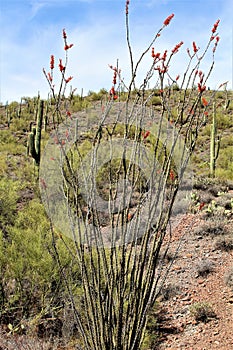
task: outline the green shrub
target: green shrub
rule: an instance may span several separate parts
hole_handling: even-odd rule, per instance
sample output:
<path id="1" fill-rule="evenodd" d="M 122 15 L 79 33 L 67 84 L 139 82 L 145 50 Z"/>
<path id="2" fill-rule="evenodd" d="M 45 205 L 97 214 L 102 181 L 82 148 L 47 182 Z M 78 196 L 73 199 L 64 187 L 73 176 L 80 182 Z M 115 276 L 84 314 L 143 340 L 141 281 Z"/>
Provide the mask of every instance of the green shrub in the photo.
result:
<path id="1" fill-rule="evenodd" d="M 72 263 L 72 254 L 67 250 L 63 240 L 56 234 L 52 237 L 50 229 L 50 223 L 46 216 L 44 207 L 39 200 L 35 199 L 29 202 L 17 215 L 13 226 L 9 227 L 7 240 L 0 246 L 0 265 L 1 277 L 5 286 L 4 293 L 4 301 L 1 306 L 1 320 L 12 318 L 11 322 L 13 326 L 20 322 L 22 318 L 35 317 L 39 314 L 42 315 L 53 312 L 54 309 L 55 314 L 62 307 L 66 293 L 65 281 L 61 280 L 60 272 L 56 256 L 58 253 L 61 264 L 64 267 L 63 272 L 73 289 L 80 281 L 80 271 L 78 265 Z M 54 243 L 57 247 L 57 254 L 54 250 Z"/>
<path id="2" fill-rule="evenodd" d="M 149 104 L 155 106 L 161 106 L 162 102 L 161 103 L 161 98 L 159 96 L 155 96 L 153 97 L 149 100 Z"/>
<path id="3" fill-rule="evenodd" d="M 205 323 L 214 318 L 216 318 L 216 315 L 212 307 L 209 303 L 205 302 L 199 302 L 192 304 L 190 307 L 190 312 L 197 322 L 201 322 L 200 321 Z"/>
<path id="4" fill-rule="evenodd" d="M 14 181 L 8 178 L 4 178 L 0 179 L 0 227 L 3 231 L 7 231 L 7 227 L 13 224 L 15 220 L 15 216 L 17 207 L 17 201 L 19 197 L 19 191 L 21 187 L 21 185 L 18 181 Z"/>

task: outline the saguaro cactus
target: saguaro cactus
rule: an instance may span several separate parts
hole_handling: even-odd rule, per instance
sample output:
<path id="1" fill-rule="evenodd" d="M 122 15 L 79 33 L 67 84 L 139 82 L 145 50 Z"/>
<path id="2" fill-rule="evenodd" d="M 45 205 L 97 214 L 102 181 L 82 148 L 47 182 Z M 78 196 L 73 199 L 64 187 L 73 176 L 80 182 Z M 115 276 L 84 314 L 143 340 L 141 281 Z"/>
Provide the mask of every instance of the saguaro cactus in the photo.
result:
<path id="1" fill-rule="evenodd" d="M 39 101 L 39 106 L 37 114 L 37 123 L 36 128 L 34 127 L 30 133 L 28 139 L 28 153 L 34 158 L 36 165 L 38 165 L 39 167 L 40 161 L 41 139 L 42 123 L 43 117 L 44 101 L 42 100 Z"/>
<path id="2" fill-rule="evenodd" d="M 217 136 L 216 116 L 216 106 L 214 101 L 213 106 L 213 115 L 211 129 L 210 148 L 210 175 L 211 177 L 215 177 L 216 162 L 219 154 L 220 144 L 220 136 Z"/>

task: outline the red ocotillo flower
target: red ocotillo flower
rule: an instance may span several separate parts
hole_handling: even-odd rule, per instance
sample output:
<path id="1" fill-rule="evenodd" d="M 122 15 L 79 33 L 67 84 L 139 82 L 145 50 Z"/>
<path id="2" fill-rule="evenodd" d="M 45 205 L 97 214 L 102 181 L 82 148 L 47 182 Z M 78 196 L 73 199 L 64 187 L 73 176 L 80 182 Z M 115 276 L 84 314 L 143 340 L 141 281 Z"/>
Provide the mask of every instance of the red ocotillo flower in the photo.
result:
<path id="1" fill-rule="evenodd" d="M 160 57 L 160 53 L 156 53 L 155 55 L 154 49 L 152 46 L 152 51 L 151 56 L 155 59 L 159 59 Z"/>
<path id="2" fill-rule="evenodd" d="M 212 29 L 212 33 L 215 33 L 218 27 L 220 20 L 218 19 L 215 23 Z"/>
<path id="3" fill-rule="evenodd" d="M 112 96 L 115 101 L 118 97 L 115 90 L 114 86 L 113 86 L 110 91 L 109 93 L 111 98 Z"/>
<path id="4" fill-rule="evenodd" d="M 117 69 L 115 66 L 114 70 L 113 81 L 112 80 L 113 85 L 116 85 L 117 81 L 116 78 L 117 80 Z"/>
<path id="5" fill-rule="evenodd" d="M 150 135 L 150 131 L 145 131 L 147 132 L 142 132 L 142 135 L 144 140 Z"/>
<path id="6" fill-rule="evenodd" d="M 198 49 L 195 42 L 193 42 L 193 50 L 195 54 L 198 50 Z"/>
<path id="7" fill-rule="evenodd" d="M 179 43 L 173 48 L 172 53 L 174 54 L 178 52 L 179 48 L 183 45 L 183 41 L 182 41 Z"/>
<path id="8" fill-rule="evenodd" d="M 59 59 L 59 66 L 60 72 L 62 72 L 66 69 L 65 68 L 62 63 L 62 59 Z"/>
<path id="9" fill-rule="evenodd" d="M 205 205 L 204 201 L 203 203 L 202 201 L 199 206 L 199 210 L 203 210 L 202 209 Z"/>
<path id="10" fill-rule="evenodd" d="M 203 96 L 202 98 L 202 102 L 204 106 L 208 106 L 208 102 Z"/>
<path id="11" fill-rule="evenodd" d="M 67 39 L 67 35 L 65 29 L 63 29 L 63 38 L 66 39 Z"/>
<path id="12" fill-rule="evenodd" d="M 73 76 L 71 76 L 66 79 L 65 80 L 66 83 L 69 83 L 73 78 Z"/>
<path id="13" fill-rule="evenodd" d="M 202 86 L 199 82 L 198 84 L 198 91 L 201 92 L 205 91 L 206 90 L 206 86 Z"/>
<path id="14" fill-rule="evenodd" d="M 74 44 L 67 45 L 67 43 L 64 47 L 64 50 L 67 50 L 74 46 Z"/>
<path id="15" fill-rule="evenodd" d="M 52 84 L 53 78 L 49 72 L 47 76 L 48 78 L 48 79 Z"/>
<path id="16" fill-rule="evenodd" d="M 165 19 L 163 23 L 165 26 L 169 25 L 170 22 L 174 16 L 174 14 L 169 15 L 166 19 Z"/>
<path id="17" fill-rule="evenodd" d="M 167 51 L 166 49 L 162 57 L 160 58 L 164 61 L 165 61 L 167 57 Z"/>
<path id="18" fill-rule="evenodd" d="M 171 181 L 174 181 L 175 179 L 175 175 L 173 171 L 174 170 L 170 170 L 169 176 Z"/>
<path id="19" fill-rule="evenodd" d="M 128 16 L 128 8 L 130 1 L 128 0 L 126 0 L 126 13 Z"/>
<path id="20" fill-rule="evenodd" d="M 54 55 L 51 55 L 50 62 L 50 69 L 53 70 L 54 68 Z"/>
<path id="21" fill-rule="evenodd" d="M 215 44 L 213 48 L 213 54 L 216 50 L 217 46 L 220 39 L 219 35 L 218 37 L 217 35 L 216 38 Z"/>

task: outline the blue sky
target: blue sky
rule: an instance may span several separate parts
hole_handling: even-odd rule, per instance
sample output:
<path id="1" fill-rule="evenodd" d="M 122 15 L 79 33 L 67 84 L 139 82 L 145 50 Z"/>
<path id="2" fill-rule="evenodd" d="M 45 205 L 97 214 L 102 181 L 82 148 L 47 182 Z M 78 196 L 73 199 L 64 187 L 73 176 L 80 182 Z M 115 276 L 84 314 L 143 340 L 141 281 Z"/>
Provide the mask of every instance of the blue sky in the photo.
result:
<path id="1" fill-rule="evenodd" d="M 56 62 L 64 56 L 62 33 L 62 28 L 66 29 L 69 43 L 73 43 L 74 47 L 69 51 L 69 63 L 67 75 L 73 75 L 72 85 L 80 94 L 83 87 L 85 94 L 90 90 L 97 91 L 102 88 L 111 89 L 112 73 L 107 64 L 116 64 L 119 58 L 119 66 L 125 79 L 129 78 L 129 57 L 126 44 L 125 33 L 125 0 L 1 0 L 0 5 L 1 36 L 0 43 L 0 102 L 19 100 L 23 96 L 34 97 L 40 91 L 42 97 L 46 97 L 50 90 L 42 72 L 42 68 L 49 69 L 50 54 L 54 54 Z M 233 52 L 232 43 L 233 25 L 232 21 L 233 5 L 232 0 L 131 0 L 129 6 L 131 29 L 131 40 L 135 61 L 147 46 L 168 15 L 174 12 L 175 16 L 170 24 L 163 32 L 155 46 L 155 51 L 171 50 L 177 43 L 183 40 L 184 44 L 174 61 L 174 73 L 181 74 L 187 58 L 186 47 L 192 48 L 193 40 L 203 50 L 210 36 L 212 26 L 219 17 L 221 21 L 218 29 L 220 40 L 214 70 L 208 84 L 213 89 L 228 80 L 228 88 L 232 88 L 232 78 Z M 139 81 L 151 61 L 149 53 L 138 76 Z M 203 70 L 207 69 L 209 63 L 208 58 L 204 63 Z"/>

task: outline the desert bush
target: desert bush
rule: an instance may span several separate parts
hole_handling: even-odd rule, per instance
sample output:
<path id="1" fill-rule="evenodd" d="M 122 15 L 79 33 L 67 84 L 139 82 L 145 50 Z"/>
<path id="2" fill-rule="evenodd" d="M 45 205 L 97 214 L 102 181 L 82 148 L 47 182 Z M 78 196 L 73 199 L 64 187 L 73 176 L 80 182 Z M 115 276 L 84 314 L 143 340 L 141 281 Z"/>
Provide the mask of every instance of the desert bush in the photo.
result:
<path id="1" fill-rule="evenodd" d="M 214 265 L 213 261 L 206 259 L 207 260 L 202 259 L 196 266 L 196 270 L 198 274 L 198 276 L 206 276 L 210 273 L 214 271 L 215 263 Z"/>
<path id="2" fill-rule="evenodd" d="M 233 268 L 232 266 L 226 274 L 225 274 L 224 278 L 225 284 L 233 290 Z"/>
<path id="3" fill-rule="evenodd" d="M 161 103 L 161 98 L 159 96 L 155 96 L 151 98 L 149 104 L 153 105 L 154 106 L 161 106 L 162 102 Z"/>
<path id="4" fill-rule="evenodd" d="M 4 330 L 0 329 L 0 337 L 1 341 L 0 345 L 0 349 L 7 350 L 58 350 L 60 349 L 60 345 L 58 341 L 47 341 L 40 339 L 39 338 L 35 336 L 21 335 L 14 335 L 9 333 Z"/>
<path id="5" fill-rule="evenodd" d="M 179 294 L 181 289 L 179 285 L 171 284 L 166 284 L 168 285 L 164 285 L 161 289 L 160 294 L 162 298 L 162 300 L 164 300 L 166 301 L 178 295 Z"/>
<path id="6" fill-rule="evenodd" d="M 19 192 L 21 188 L 21 183 L 17 181 L 15 181 L 5 177 L 4 177 L 0 179 L 0 229 L 4 230 L 3 231 L 3 232 L 7 232 L 9 227 L 14 224 L 17 205 L 17 201 L 19 197 Z"/>
<path id="7" fill-rule="evenodd" d="M 231 235 L 227 236 L 225 236 L 216 240 L 215 243 L 215 249 L 223 251 L 228 251 L 226 252 L 233 250 L 233 239 Z"/>
<path id="8" fill-rule="evenodd" d="M 205 302 L 199 302 L 192 304 L 189 309 L 191 314 L 195 319 L 198 322 L 203 322 L 205 323 L 216 317 L 216 313 L 214 311 L 212 307 L 209 303 Z"/>
<path id="9" fill-rule="evenodd" d="M 212 236 L 225 235 L 229 233 L 229 230 L 225 223 L 219 220 L 215 220 L 217 221 L 207 221 L 196 228 L 194 229 L 194 233 L 195 235 L 206 236 Z"/>
<path id="10" fill-rule="evenodd" d="M 65 284 L 69 281 L 70 286 L 74 291 L 74 296 L 79 293 L 80 279 L 81 278 L 79 266 L 72 263 L 73 258 L 65 247 L 65 241 L 59 235 L 55 238 L 60 260 L 66 275 L 66 280 L 62 280 L 53 247 L 53 243 L 50 232 L 50 224 L 46 216 L 43 205 L 36 199 L 29 202 L 18 214 L 15 218 L 14 226 L 9 227 L 7 240 L 0 247 L 0 266 L 2 286 L 3 287 L 0 310 L 0 319 L 3 324 L 11 324 L 13 328 L 18 327 L 24 319 L 31 319 L 31 322 L 27 322 L 27 330 L 34 329 L 38 323 L 42 324 L 49 316 L 54 319 L 54 323 L 58 322 L 60 310 L 67 301 L 67 296 Z"/>

